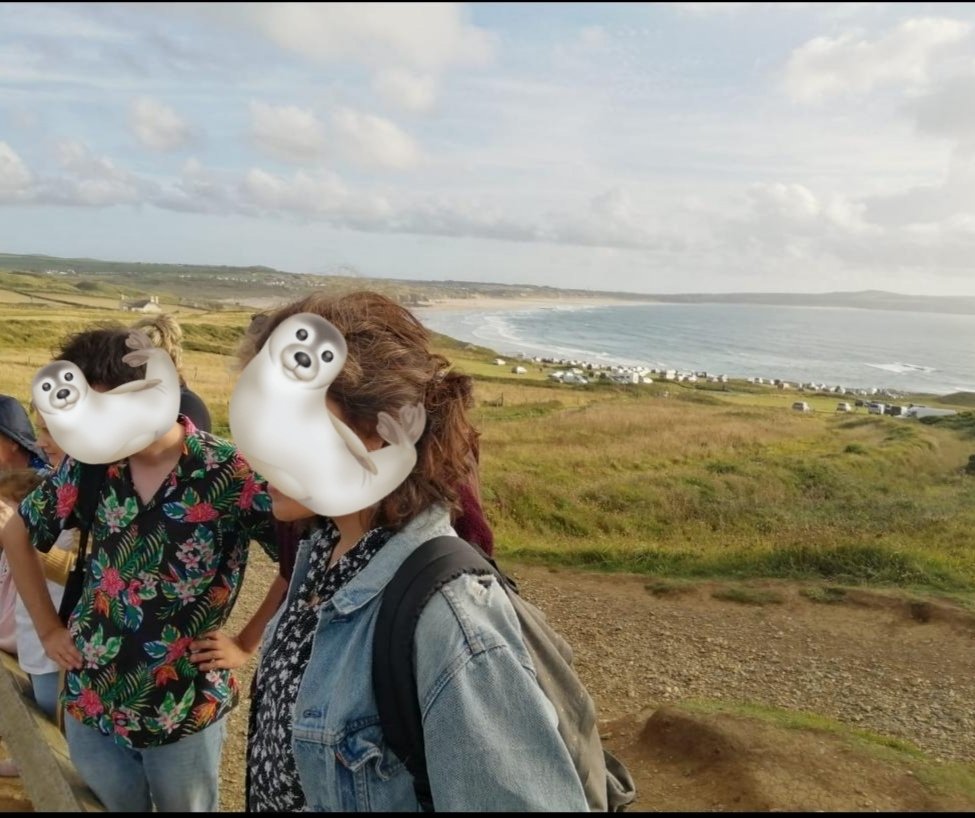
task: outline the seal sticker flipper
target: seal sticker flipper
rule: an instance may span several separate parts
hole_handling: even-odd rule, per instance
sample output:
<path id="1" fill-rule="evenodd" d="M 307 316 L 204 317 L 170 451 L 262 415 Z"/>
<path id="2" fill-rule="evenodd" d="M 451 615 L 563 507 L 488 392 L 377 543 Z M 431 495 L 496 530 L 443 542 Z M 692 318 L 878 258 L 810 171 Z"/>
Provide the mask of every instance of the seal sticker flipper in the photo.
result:
<path id="1" fill-rule="evenodd" d="M 347 425 L 334 415 L 326 410 L 328 416 L 339 435 L 351 453 L 362 467 L 374 475 L 378 474 L 378 469 L 362 441 Z"/>
<path id="2" fill-rule="evenodd" d="M 139 349 L 128 353 L 122 357 L 122 361 L 128 365 L 134 367 L 138 367 L 149 362 L 152 358 L 154 350 L 149 350 Z"/>
<path id="3" fill-rule="evenodd" d="M 406 433 L 398 421 L 386 412 L 379 412 L 377 416 L 377 432 L 383 440 L 394 446 L 406 445 L 407 439 Z"/>
<path id="4" fill-rule="evenodd" d="M 410 444 L 415 445 L 423 433 L 426 423 L 426 414 L 425 407 L 420 402 L 412 406 L 405 406 L 400 409 L 400 422 L 406 432 Z"/>
<path id="5" fill-rule="evenodd" d="M 138 392 L 153 388 L 162 383 L 161 379 L 154 379 L 150 380 L 143 380 L 133 381 L 123 384 L 108 391 L 102 394 L 109 394 L 113 395 Z"/>
<path id="6" fill-rule="evenodd" d="M 395 420 L 389 413 L 379 412 L 377 418 L 377 431 L 384 440 L 395 446 L 414 446 L 424 430 L 426 419 L 426 412 L 422 404 L 402 407 L 399 412 L 400 420 Z"/>
<path id="7" fill-rule="evenodd" d="M 136 350 L 151 350 L 155 348 L 147 334 L 141 330 L 135 329 L 131 329 L 126 339 L 125 344 L 129 349 Z M 123 356 L 123 361 L 126 359 Z"/>

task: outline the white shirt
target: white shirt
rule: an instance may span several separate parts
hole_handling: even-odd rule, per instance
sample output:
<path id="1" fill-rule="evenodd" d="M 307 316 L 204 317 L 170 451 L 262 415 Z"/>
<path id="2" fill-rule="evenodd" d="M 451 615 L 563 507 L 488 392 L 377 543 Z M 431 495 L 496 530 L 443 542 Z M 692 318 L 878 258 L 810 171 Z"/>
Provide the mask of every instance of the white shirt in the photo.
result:
<path id="1" fill-rule="evenodd" d="M 15 612 L 17 657 L 20 667 L 28 674 L 40 675 L 59 671 L 58 665 L 47 656 L 25 605 L 18 593 Z M 73 529 L 63 531 L 55 542 L 53 547 L 70 550 L 75 546 L 77 531 Z M 65 587 L 47 579 L 47 587 L 55 607 L 59 606 Z"/>

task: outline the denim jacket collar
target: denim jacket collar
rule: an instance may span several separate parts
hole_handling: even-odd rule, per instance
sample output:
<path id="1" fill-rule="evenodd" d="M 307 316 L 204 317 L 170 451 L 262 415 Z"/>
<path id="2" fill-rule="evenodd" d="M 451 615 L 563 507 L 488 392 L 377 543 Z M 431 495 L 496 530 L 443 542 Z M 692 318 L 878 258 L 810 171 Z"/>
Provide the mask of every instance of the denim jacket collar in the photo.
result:
<path id="1" fill-rule="evenodd" d="M 447 509 L 442 505 L 436 504 L 427 508 L 411 521 L 400 531 L 391 537 L 362 571 L 333 596 L 330 603 L 339 615 L 347 615 L 368 603 L 384 589 L 400 566 L 415 549 L 431 538 L 443 535 L 455 535 Z"/>

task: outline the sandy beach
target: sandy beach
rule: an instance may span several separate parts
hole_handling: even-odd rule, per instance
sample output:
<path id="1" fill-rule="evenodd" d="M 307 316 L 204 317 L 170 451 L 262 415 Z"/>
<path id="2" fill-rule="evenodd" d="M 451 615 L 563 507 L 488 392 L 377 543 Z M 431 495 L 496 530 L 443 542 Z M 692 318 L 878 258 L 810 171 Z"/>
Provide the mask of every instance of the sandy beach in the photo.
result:
<path id="1" fill-rule="evenodd" d="M 433 299 L 420 305 L 409 306 L 412 311 L 485 310 L 518 310 L 565 306 L 580 306 L 601 307 L 659 303 L 649 298 L 645 300 L 629 299 L 614 299 L 610 297 L 590 296 L 539 297 L 527 296 L 495 297 L 478 295 L 466 298 L 453 298 Z M 224 299 L 224 303 L 257 309 L 270 310 L 290 302 L 293 298 L 282 296 L 229 299 Z"/>
<path id="2" fill-rule="evenodd" d="M 449 298 L 433 300 L 421 306 L 412 307 L 413 311 L 482 310 L 511 310 L 534 309 L 545 307 L 586 306 L 593 307 L 626 306 L 630 305 L 658 303 L 652 300 L 617 299 L 595 296 L 540 297 L 522 296 L 502 297 L 476 296 L 468 298 Z"/>

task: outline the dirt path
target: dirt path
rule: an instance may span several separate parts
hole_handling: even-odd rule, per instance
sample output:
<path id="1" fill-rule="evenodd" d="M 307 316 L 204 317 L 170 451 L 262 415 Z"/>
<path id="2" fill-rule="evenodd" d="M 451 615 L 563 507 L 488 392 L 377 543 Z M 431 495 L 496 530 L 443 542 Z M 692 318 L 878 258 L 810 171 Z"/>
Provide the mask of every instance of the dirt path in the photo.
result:
<path id="1" fill-rule="evenodd" d="M 792 777 L 815 767 L 829 787 L 851 774 L 846 751 L 823 738 L 816 765 L 786 764 L 785 758 L 807 758 L 785 738 L 771 739 L 773 732 L 755 727 L 746 745 L 781 749 L 778 785 L 761 791 L 783 794 L 764 806 L 749 795 L 698 786 L 698 773 L 713 781 L 740 782 L 748 778 L 738 768 L 722 777 L 698 762 L 672 769 L 658 751 L 663 747 L 659 723 L 643 736 L 648 716 L 662 706 L 696 698 L 755 703 L 818 713 L 855 727 L 910 740 L 938 759 L 975 762 L 975 618 L 950 604 L 911 605 L 902 598 L 875 592 L 850 592 L 837 604 L 815 603 L 799 594 L 799 584 L 756 582 L 748 586 L 778 592 L 783 602 L 758 606 L 717 600 L 710 593 L 728 583 L 703 583 L 683 592 L 652 593 L 653 581 L 643 576 L 602 574 L 518 565 L 509 566 L 524 595 L 542 608 L 575 649 L 577 665 L 608 725 L 608 744 L 617 749 L 645 782 L 638 807 L 645 809 L 687 809 L 694 802 L 702 809 L 788 808 Z M 874 794 L 852 783 L 829 801 L 811 801 L 823 809 L 860 809 L 887 804 L 890 809 L 919 809 L 924 795 L 905 790 L 899 801 L 889 773 L 857 773 L 885 792 Z M 232 716 L 224 761 L 223 810 L 242 810 L 247 701 Z M 274 570 L 262 555 L 255 555 L 233 620 L 237 628 L 258 604 Z M 709 729 L 719 722 L 726 728 L 735 720 L 713 717 Z M 246 690 L 253 666 L 240 676 Z"/>

